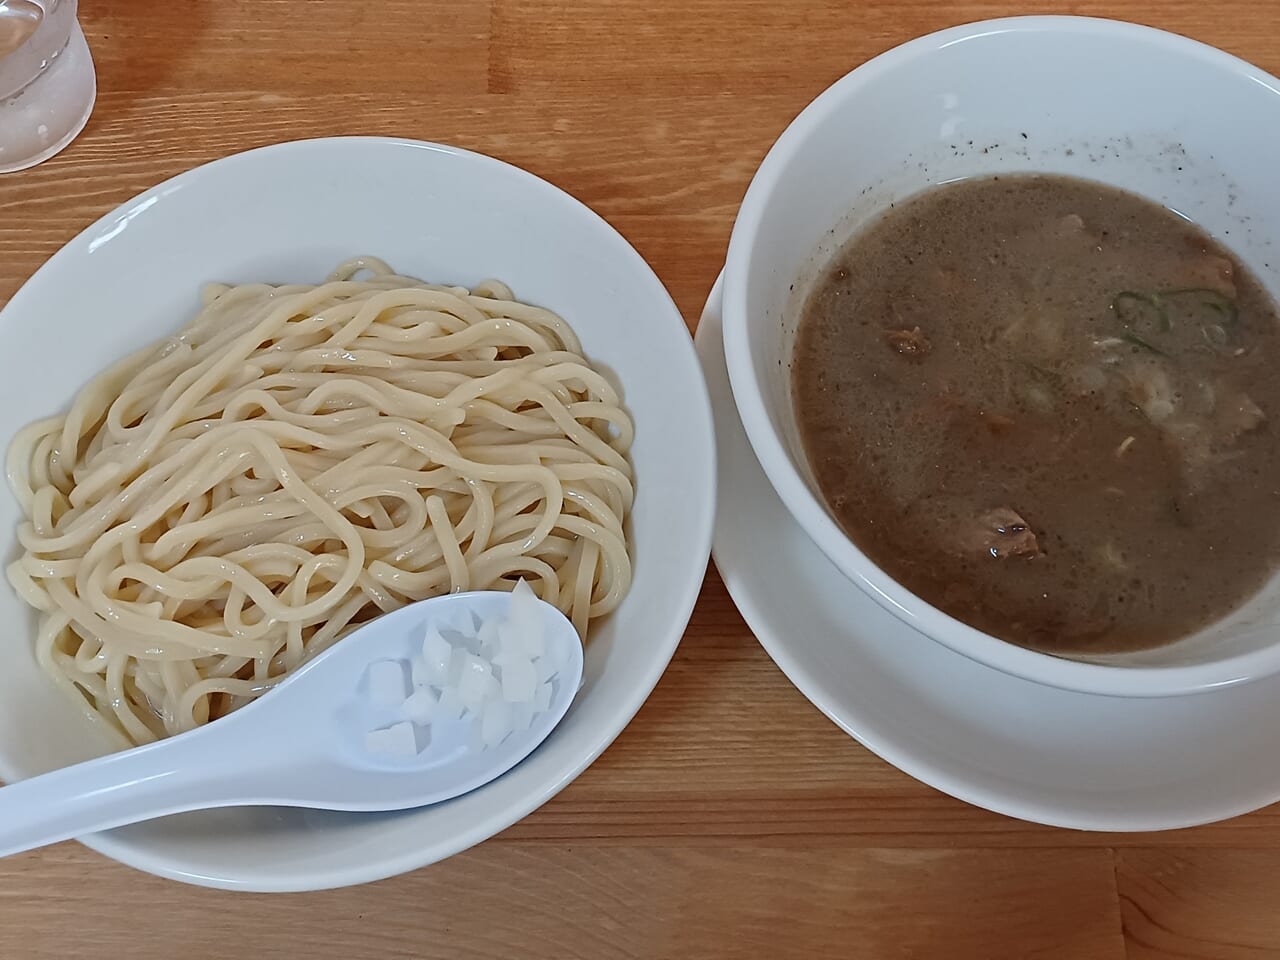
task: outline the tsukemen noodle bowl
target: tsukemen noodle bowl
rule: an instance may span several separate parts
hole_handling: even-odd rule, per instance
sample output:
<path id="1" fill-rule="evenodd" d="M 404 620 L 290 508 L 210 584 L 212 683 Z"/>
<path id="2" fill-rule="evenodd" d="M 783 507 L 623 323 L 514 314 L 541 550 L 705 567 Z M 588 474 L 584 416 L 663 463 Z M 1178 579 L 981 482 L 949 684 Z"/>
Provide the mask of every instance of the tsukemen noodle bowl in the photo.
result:
<path id="1" fill-rule="evenodd" d="M 1257 69 L 1193 41 L 1129 24 L 1050 16 L 959 27 L 888 52 L 836 83 L 795 120 L 761 164 L 735 226 L 726 268 L 725 341 L 735 400 L 756 454 L 783 500 L 810 536 L 855 584 L 928 636 L 991 666 L 1051 685 L 1115 695 L 1169 695 L 1248 680 L 1280 670 L 1280 470 L 1280 401 L 1273 372 L 1279 359 L 1280 206 L 1267 173 L 1280 159 L 1280 84 Z"/>
<path id="2" fill-rule="evenodd" d="M 222 159 L 161 184 L 95 223 L 40 268 L 0 314 L 12 346 L 0 386 L 11 489 L 0 500 L 0 526 L 10 532 L 0 684 L 0 777 L 14 780 L 214 723 L 365 622 L 413 600 L 459 590 L 528 588 L 566 612 L 584 642 L 583 684 L 565 718 L 533 754 L 499 779 L 447 803 L 386 815 L 246 807 L 184 814 L 84 838 L 95 849 L 144 870 L 200 884 L 251 890 L 298 890 L 365 882 L 426 865 L 491 836 L 555 795 L 611 743 L 651 691 L 681 637 L 706 570 L 714 502 L 714 448 L 706 390 L 684 322 L 659 280 L 625 240 L 585 206 L 535 176 L 487 157 L 433 144 L 365 137 L 288 143 Z"/>

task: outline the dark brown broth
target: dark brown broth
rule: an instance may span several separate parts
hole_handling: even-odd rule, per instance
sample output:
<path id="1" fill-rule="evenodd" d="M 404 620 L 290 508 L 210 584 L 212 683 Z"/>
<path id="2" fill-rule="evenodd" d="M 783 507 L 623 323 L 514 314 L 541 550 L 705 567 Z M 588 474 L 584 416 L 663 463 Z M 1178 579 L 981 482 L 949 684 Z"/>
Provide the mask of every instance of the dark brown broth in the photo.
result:
<path id="1" fill-rule="evenodd" d="M 1260 588 L 1280 560 L 1280 446 L 1268 417 L 1280 410 L 1277 307 L 1254 277 L 1200 228 L 1144 198 L 1087 181 L 1055 176 L 1002 176 L 942 185 L 900 204 L 853 237 L 835 256 L 804 305 L 791 372 L 796 413 L 809 463 L 832 512 L 852 540 L 880 567 L 924 600 L 979 629 L 1024 646 L 1061 654 L 1093 654 L 1146 648 L 1175 640 L 1228 613 Z"/>

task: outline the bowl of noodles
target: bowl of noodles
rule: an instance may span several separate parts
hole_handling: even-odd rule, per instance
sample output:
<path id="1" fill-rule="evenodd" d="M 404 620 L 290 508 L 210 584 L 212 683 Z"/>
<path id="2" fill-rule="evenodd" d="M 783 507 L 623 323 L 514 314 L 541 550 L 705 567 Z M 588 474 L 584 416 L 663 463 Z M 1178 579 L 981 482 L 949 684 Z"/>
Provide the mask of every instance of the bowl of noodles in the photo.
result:
<path id="1" fill-rule="evenodd" d="M 537 177 L 488 157 L 438 145 L 374 137 L 281 143 L 194 169 L 135 198 L 84 231 L 40 269 L 0 312 L 12 348 L 0 406 L 9 490 L 0 497 L 0 528 L 9 538 L 0 678 L 0 778 L 11 781 L 202 726 L 265 694 L 288 673 L 368 620 L 420 598 L 464 590 L 511 589 L 522 579 L 571 618 L 585 645 L 584 684 L 568 716 L 534 755 L 496 781 L 450 802 L 389 815 L 237 807 L 176 816 L 84 838 L 89 847 L 142 870 L 203 885 L 261 891 L 314 889 L 371 881 L 432 863 L 495 834 L 556 794 L 608 746 L 650 693 L 682 635 L 706 569 L 714 498 L 714 442 L 705 388 L 684 323 L 659 280 L 626 241 L 589 209 Z"/>

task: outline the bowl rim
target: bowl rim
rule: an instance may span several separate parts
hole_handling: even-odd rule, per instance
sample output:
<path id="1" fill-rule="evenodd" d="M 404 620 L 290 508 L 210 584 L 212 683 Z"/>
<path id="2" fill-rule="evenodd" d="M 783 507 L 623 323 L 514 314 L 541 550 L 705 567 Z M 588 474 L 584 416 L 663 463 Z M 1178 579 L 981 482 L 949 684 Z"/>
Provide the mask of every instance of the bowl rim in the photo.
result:
<path id="1" fill-rule="evenodd" d="M 323 868 L 302 864 L 282 872 L 268 860 L 232 876 L 195 872 L 184 855 L 157 851 L 130 838 L 125 828 L 76 838 L 84 845 L 120 863 L 158 876 L 206 887 L 253 892 L 302 892 L 362 884 L 409 872 L 445 859 L 491 837 L 520 820 L 555 796 L 597 759 L 625 729 L 661 679 L 684 634 L 701 591 L 710 554 L 717 495 L 717 463 L 711 400 L 686 322 L 660 277 L 626 237 L 593 209 L 567 191 L 525 169 L 489 155 L 442 143 L 390 136 L 332 136 L 283 141 L 233 153 L 187 169 L 127 199 L 75 234 L 29 276 L 0 311 L 0 315 L 38 295 L 38 288 L 55 277 L 62 264 L 129 213 L 177 188 L 194 186 L 212 168 L 250 166 L 263 155 L 297 154 L 302 158 L 314 151 L 353 148 L 426 150 L 517 180 L 525 189 L 550 193 L 593 229 L 616 237 L 619 255 L 653 292 L 656 309 L 650 322 L 676 342 L 695 403 L 685 418 L 702 437 L 706 468 L 700 481 L 694 475 L 690 495 L 706 505 L 694 524 L 685 527 L 692 571 L 680 591 L 667 597 L 668 635 L 654 633 L 645 644 L 649 652 L 643 671 L 628 679 L 625 695 L 615 700 L 609 724 L 582 734 L 581 742 L 520 801 L 495 806 L 446 839 L 405 847 L 394 855 Z M 0 778 L 18 780 L 17 772 L 0 756 Z"/>
<path id="2" fill-rule="evenodd" d="M 918 598 L 879 568 L 843 533 L 801 475 L 770 420 L 762 384 L 756 375 L 748 319 L 748 266 L 773 189 L 786 175 L 788 165 L 809 137 L 845 103 L 895 72 L 941 49 L 964 41 L 1001 34 L 1064 33 L 1111 36 L 1160 46 L 1224 72 L 1246 77 L 1280 93 L 1280 81 L 1244 60 L 1193 39 L 1145 25 L 1103 18 L 1052 15 L 1009 17 L 962 24 L 909 40 L 863 63 L 827 87 L 792 120 L 762 160 L 744 196 L 730 238 L 726 259 L 723 324 L 726 361 L 737 409 L 753 449 L 771 483 L 798 523 L 847 578 L 896 616 L 936 641 L 980 663 L 1042 684 L 1080 692 L 1123 697 L 1161 697 L 1207 692 L 1280 672 L 1280 644 L 1204 663 L 1164 666 L 1121 666 L 1070 660 L 1016 646 L 964 624 Z"/>

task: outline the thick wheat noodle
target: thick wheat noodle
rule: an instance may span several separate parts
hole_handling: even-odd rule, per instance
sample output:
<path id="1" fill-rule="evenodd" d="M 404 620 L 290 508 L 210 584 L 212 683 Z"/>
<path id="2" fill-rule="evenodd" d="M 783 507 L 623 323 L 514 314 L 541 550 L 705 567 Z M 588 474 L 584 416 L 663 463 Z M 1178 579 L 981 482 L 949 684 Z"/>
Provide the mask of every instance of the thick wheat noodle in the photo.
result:
<path id="1" fill-rule="evenodd" d="M 192 728 L 254 699 L 298 665 L 366 620 L 414 600 L 450 591 L 511 588 L 520 577 L 569 616 L 581 634 L 620 603 L 632 576 L 624 524 L 632 503 L 631 422 L 613 386 L 585 360 L 573 331 L 556 314 L 514 300 L 510 290 L 493 280 L 473 289 L 431 285 L 397 275 L 382 261 L 361 258 L 342 265 L 321 286 L 211 286 L 202 311 L 181 332 L 113 364 L 80 392 L 65 415 L 34 422 L 13 439 L 6 462 L 7 477 L 27 518 L 17 533 L 23 553 L 7 570 L 21 599 L 40 610 L 35 652 L 41 665 L 95 717 L 137 744 Z"/>

